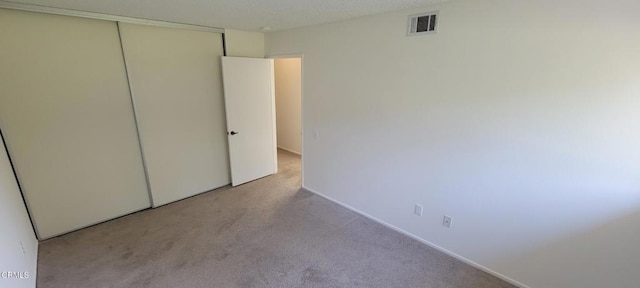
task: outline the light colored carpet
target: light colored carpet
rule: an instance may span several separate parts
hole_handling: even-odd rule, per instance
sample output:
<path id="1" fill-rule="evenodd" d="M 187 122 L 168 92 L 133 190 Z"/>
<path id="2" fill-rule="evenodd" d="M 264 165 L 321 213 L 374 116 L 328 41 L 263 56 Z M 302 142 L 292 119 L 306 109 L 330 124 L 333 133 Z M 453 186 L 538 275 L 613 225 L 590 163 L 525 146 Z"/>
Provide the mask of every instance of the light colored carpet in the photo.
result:
<path id="1" fill-rule="evenodd" d="M 286 151 L 279 151 L 279 173 L 235 188 L 225 187 L 155 209 L 143 211 L 40 243 L 37 284 L 39 288 L 60 287 L 385 287 L 417 287 L 440 288 L 467 287 L 480 288 L 513 286 L 466 264 L 306 191 L 300 190 L 300 158 Z"/>

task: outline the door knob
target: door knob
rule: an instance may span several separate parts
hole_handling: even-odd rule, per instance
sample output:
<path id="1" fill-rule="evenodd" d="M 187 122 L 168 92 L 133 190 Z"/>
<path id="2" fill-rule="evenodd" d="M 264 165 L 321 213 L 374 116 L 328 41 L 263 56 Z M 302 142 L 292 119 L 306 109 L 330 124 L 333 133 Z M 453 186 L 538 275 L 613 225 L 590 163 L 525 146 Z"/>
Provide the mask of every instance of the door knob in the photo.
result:
<path id="1" fill-rule="evenodd" d="M 239 134 L 239 132 L 232 131 L 228 134 L 233 135 Z"/>

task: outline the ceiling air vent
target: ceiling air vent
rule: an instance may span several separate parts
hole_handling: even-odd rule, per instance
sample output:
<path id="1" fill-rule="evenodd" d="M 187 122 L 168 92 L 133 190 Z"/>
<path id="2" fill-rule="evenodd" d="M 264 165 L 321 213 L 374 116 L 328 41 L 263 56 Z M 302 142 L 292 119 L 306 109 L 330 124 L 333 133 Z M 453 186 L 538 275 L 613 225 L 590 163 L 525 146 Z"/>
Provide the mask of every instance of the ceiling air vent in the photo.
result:
<path id="1" fill-rule="evenodd" d="M 408 27 L 409 25 L 408 35 L 410 36 L 417 35 L 432 34 L 437 32 L 438 11 L 433 11 L 431 12 L 423 13 L 409 16 Z"/>

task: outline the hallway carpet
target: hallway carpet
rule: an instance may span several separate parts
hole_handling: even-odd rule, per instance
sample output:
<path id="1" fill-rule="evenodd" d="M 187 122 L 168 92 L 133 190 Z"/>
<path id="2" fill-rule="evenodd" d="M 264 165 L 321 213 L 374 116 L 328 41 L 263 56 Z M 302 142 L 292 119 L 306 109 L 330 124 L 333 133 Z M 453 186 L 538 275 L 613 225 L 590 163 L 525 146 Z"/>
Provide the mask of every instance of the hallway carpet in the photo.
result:
<path id="1" fill-rule="evenodd" d="M 300 188 L 300 157 L 285 151 L 279 151 L 279 173 L 234 188 L 225 187 L 155 209 L 147 210 L 45 241 L 39 245 L 38 288 L 71 287 L 339 287 L 408 287 L 447 288 L 461 287 L 480 288 L 513 286 L 436 250 L 376 223 Z"/>

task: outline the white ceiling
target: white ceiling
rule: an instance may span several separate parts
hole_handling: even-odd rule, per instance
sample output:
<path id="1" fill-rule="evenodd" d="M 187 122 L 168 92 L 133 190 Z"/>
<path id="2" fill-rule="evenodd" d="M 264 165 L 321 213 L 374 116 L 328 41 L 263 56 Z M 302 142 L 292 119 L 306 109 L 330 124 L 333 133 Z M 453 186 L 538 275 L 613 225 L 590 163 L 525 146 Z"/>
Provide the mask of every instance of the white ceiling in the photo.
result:
<path id="1" fill-rule="evenodd" d="M 447 0 L 11 0 L 16 2 L 62 8 L 124 16 L 209 26 L 242 30 L 259 31 L 261 27 L 271 27 L 273 31 L 293 28 L 348 19 L 363 16 L 398 10 L 423 6 Z"/>

